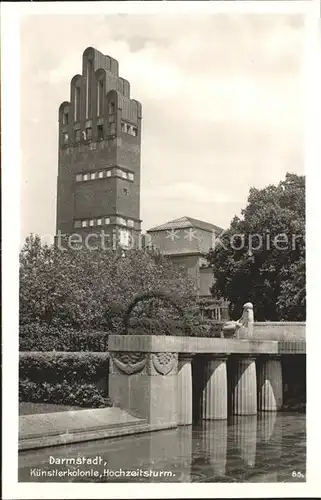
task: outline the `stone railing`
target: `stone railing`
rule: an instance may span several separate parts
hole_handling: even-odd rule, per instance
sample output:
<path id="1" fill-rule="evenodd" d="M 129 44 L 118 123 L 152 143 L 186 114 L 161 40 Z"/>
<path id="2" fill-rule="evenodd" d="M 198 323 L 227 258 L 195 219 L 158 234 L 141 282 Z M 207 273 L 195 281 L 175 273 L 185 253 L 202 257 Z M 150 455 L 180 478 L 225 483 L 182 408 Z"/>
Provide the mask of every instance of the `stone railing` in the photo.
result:
<path id="1" fill-rule="evenodd" d="M 242 316 L 238 322 L 226 322 L 222 327 L 223 338 L 152 335 L 110 335 L 109 340 L 110 364 L 109 395 L 119 406 L 147 420 L 150 424 L 171 427 L 179 425 L 188 425 L 192 423 L 192 367 L 192 360 L 197 356 L 202 365 L 204 382 L 200 401 L 202 419 L 227 419 L 228 392 L 231 396 L 233 415 L 252 415 L 260 411 L 276 411 L 282 407 L 282 373 L 281 354 L 305 354 L 305 323 L 254 323 L 253 304 L 247 303 L 244 308 Z M 227 383 L 227 370 L 230 370 L 231 388 Z"/>

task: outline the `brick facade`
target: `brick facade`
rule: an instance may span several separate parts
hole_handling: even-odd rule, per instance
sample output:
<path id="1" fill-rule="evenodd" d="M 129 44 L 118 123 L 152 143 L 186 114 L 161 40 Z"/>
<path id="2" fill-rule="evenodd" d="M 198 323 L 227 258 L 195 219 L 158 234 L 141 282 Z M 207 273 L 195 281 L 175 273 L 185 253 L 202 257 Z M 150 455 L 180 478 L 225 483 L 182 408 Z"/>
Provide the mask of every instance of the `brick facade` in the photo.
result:
<path id="1" fill-rule="evenodd" d="M 66 235 L 74 233 L 81 234 L 100 232 L 103 228 L 105 232 L 116 232 L 121 228 L 134 236 L 139 235 L 141 227 L 140 210 L 141 121 L 142 115 L 141 103 L 130 98 L 130 83 L 118 75 L 118 62 L 92 48 L 87 48 L 83 54 L 82 74 L 73 76 L 70 85 L 70 102 L 64 101 L 59 108 L 59 154 L 57 188 L 57 220 L 56 231 Z M 111 223 L 104 225 L 108 217 Z"/>

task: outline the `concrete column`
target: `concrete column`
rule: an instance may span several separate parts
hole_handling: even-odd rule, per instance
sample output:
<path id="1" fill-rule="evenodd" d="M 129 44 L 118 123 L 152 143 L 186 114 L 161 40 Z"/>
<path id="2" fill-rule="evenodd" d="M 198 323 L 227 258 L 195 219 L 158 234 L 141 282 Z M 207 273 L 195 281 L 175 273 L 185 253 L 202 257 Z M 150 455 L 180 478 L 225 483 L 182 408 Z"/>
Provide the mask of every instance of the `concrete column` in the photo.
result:
<path id="1" fill-rule="evenodd" d="M 261 411 L 277 411 L 282 407 L 283 401 L 282 369 L 280 357 L 269 357 L 261 361 L 258 366 L 258 409 Z"/>
<path id="2" fill-rule="evenodd" d="M 202 420 L 212 420 L 227 419 L 227 374 L 226 363 L 227 357 L 216 356 L 206 361 L 204 372 L 204 387 L 202 397 Z"/>
<path id="3" fill-rule="evenodd" d="M 240 357 L 236 359 L 233 384 L 231 388 L 232 392 L 232 413 L 235 415 L 253 415 L 257 414 L 257 391 L 256 368 L 255 357 Z"/>
<path id="4" fill-rule="evenodd" d="M 179 354 L 178 363 L 177 385 L 178 411 L 178 425 L 188 425 L 192 424 L 192 368 L 191 364 L 192 360 L 192 355 Z"/>
<path id="5" fill-rule="evenodd" d="M 177 369 L 178 365 L 177 352 L 145 352 L 139 351 L 140 341 L 137 335 L 137 349 L 132 351 L 110 351 L 109 396 L 121 408 L 136 416 L 144 419 L 155 428 L 165 428 L 176 427 L 178 418 L 177 403 Z"/>

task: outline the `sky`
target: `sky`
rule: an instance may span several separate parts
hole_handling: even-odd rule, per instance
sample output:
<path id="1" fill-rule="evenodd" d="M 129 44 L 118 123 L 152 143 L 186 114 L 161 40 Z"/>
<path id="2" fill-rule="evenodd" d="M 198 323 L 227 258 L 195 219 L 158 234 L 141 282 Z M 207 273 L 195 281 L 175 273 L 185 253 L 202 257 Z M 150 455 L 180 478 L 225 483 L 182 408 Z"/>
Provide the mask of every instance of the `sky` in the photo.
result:
<path id="1" fill-rule="evenodd" d="M 56 180 L 58 165 L 58 108 L 61 102 L 69 99 L 69 83 L 74 74 L 81 73 L 82 53 L 89 45 L 119 60 L 120 75 L 131 82 L 131 97 L 140 101 L 143 107 L 141 209 L 142 226 L 145 230 L 175 218 L 186 216 L 197 218 L 225 228 L 246 204 L 250 186 L 261 188 L 284 179 L 286 171 L 303 174 L 303 91 L 302 62 L 304 38 L 303 16 L 296 14 L 221 14 L 211 15 L 139 15 L 83 16 L 53 15 L 24 17 L 21 27 L 21 242 L 32 232 L 52 241 L 55 231 L 56 203 Z"/>

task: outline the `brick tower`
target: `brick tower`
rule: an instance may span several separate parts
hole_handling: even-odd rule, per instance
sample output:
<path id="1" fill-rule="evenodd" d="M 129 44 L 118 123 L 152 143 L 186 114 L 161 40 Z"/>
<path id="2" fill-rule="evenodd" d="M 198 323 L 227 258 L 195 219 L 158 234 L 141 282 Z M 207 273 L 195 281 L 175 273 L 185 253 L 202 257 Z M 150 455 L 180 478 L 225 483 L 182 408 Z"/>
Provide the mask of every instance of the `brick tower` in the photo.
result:
<path id="1" fill-rule="evenodd" d="M 59 108 L 59 155 L 57 189 L 57 234 L 65 235 L 78 234 L 84 242 L 91 235 L 90 245 L 97 245 L 104 233 L 104 241 L 116 242 L 126 248 L 136 243 L 141 230 L 140 209 L 141 119 L 142 115 L 141 104 L 130 97 L 130 83 L 118 75 L 118 61 L 90 47 L 83 52 L 82 67 L 82 75 L 75 75 L 70 82 L 70 102 L 63 102 Z"/>

